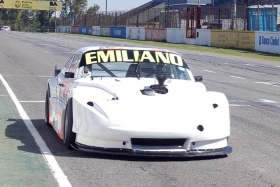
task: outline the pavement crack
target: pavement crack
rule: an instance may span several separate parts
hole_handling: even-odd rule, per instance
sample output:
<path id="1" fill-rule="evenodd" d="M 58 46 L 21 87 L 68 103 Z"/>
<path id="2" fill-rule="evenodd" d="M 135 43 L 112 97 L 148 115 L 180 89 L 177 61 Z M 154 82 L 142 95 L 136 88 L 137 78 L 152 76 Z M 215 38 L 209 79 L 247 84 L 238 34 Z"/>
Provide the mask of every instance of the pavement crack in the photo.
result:
<path id="1" fill-rule="evenodd" d="M 140 167 L 141 169 L 146 172 L 147 170 L 141 166 Z"/>

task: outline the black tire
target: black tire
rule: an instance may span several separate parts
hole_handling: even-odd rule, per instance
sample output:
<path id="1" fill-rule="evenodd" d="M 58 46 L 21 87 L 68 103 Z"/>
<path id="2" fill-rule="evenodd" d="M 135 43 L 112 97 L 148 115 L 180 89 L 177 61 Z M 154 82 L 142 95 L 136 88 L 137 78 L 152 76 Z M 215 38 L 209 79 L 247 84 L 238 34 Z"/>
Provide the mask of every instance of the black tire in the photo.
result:
<path id="1" fill-rule="evenodd" d="M 49 98 L 50 94 L 49 89 L 46 91 L 45 106 L 45 124 L 49 127 L 51 128 L 52 126 L 49 122 Z"/>
<path id="2" fill-rule="evenodd" d="M 74 145 L 75 143 L 76 135 L 77 134 L 72 131 L 73 123 L 73 118 L 72 101 L 72 97 L 68 102 L 66 108 L 64 123 L 64 133 L 63 140 L 64 144 L 67 148 L 68 149 L 73 149 L 71 145 Z"/>

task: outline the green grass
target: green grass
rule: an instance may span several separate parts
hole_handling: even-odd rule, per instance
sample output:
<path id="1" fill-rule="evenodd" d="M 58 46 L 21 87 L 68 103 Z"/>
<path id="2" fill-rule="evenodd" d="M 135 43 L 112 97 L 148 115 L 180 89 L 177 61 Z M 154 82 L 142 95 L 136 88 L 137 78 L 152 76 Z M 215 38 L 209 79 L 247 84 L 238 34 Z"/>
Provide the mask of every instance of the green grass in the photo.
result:
<path id="1" fill-rule="evenodd" d="M 75 36 L 92 38 L 97 39 L 108 40 L 120 42 L 125 42 L 129 43 L 145 45 L 150 46 L 157 46 L 163 48 L 170 48 L 174 50 L 179 49 L 195 51 L 216 54 L 220 54 L 238 57 L 242 57 L 259 60 L 266 60 L 271 61 L 280 62 L 280 54 L 275 54 L 262 52 L 252 51 L 254 50 L 234 49 L 232 48 L 228 49 L 215 47 L 201 46 L 196 45 L 178 44 L 174 44 L 162 42 L 150 41 L 145 41 L 135 40 L 123 39 L 106 37 L 98 36 L 85 35 L 71 34 L 66 34 L 68 35 Z"/>

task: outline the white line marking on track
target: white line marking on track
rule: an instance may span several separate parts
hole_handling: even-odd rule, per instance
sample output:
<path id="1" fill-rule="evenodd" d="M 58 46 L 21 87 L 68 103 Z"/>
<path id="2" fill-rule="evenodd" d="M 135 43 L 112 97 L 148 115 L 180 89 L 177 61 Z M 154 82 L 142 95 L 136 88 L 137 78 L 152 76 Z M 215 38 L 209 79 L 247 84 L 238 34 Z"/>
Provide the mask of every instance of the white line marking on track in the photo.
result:
<path id="1" fill-rule="evenodd" d="M 277 84 L 273 82 L 254 82 L 257 84 L 263 84 L 276 87 L 280 87 L 279 85 L 275 85 Z"/>
<path id="2" fill-rule="evenodd" d="M 18 101 L 21 103 L 45 103 L 45 101 Z"/>
<path id="3" fill-rule="evenodd" d="M 252 106 L 250 105 L 243 105 L 233 104 L 229 104 L 230 107 L 243 107 Z"/>
<path id="4" fill-rule="evenodd" d="M 66 187 L 70 187 L 72 186 L 60 167 L 59 166 L 55 158 L 45 143 L 40 135 L 36 129 L 25 111 L 22 106 L 19 102 L 16 96 L 6 81 L 0 73 L 0 79 L 6 88 L 9 94 L 16 106 L 19 112 L 19 113 L 27 127 L 41 151 L 43 156 L 46 160 L 53 174 L 59 185 L 59 186 L 63 187 L 68 186 Z"/>
<path id="5" fill-rule="evenodd" d="M 255 65 L 249 64 L 245 64 L 244 65 L 249 66 L 253 66 Z"/>
<path id="6" fill-rule="evenodd" d="M 45 75 L 39 76 L 41 75 L 36 76 L 24 75 L 3 75 L 1 76 L 11 77 L 9 76 L 16 77 L 38 77 L 45 78 L 54 77 L 52 76 L 43 76 Z"/>
<path id="7" fill-rule="evenodd" d="M 276 67 L 280 67 L 280 66 L 276 66 Z"/>
<path id="8" fill-rule="evenodd" d="M 270 82 L 254 82 L 257 84 L 261 84 L 270 85 L 274 85 L 276 83 Z"/>
<path id="9" fill-rule="evenodd" d="M 225 83 L 243 83 L 245 82 L 237 81 L 220 81 L 218 82 Z"/>
<path id="10" fill-rule="evenodd" d="M 244 79 L 246 78 L 235 76 L 230 75 L 232 76 L 229 77 L 240 79 Z"/>
<path id="11" fill-rule="evenodd" d="M 72 52 L 61 52 L 49 51 L 44 51 L 44 53 L 74 53 Z"/>
<path id="12" fill-rule="evenodd" d="M 258 99 L 258 102 L 269 103 L 278 103 L 278 102 L 270 100 L 264 99 Z"/>
<path id="13" fill-rule="evenodd" d="M 208 70 L 203 70 L 206 72 L 212 73 L 216 73 L 216 72 Z"/>

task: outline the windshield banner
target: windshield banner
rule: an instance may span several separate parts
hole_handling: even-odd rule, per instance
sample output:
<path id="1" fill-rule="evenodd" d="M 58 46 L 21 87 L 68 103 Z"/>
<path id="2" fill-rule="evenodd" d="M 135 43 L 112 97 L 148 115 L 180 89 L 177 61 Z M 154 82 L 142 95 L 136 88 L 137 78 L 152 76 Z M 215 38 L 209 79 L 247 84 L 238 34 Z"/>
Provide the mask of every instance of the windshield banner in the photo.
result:
<path id="1" fill-rule="evenodd" d="M 123 50 L 119 49 L 121 50 L 106 50 L 94 51 L 86 53 L 85 55 L 86 65 L 99 63 L 114 62 L 131 62 L 129 63 L 138 62 L 142 62 L 161 63 L 170 64 L 178 66 L 184 66 L 183 60 L 181 56 L 177 54 L 159 51 L 152 51 L 130 50 Z"/>

